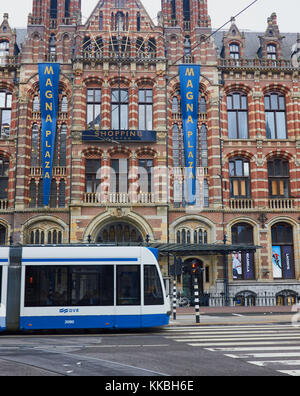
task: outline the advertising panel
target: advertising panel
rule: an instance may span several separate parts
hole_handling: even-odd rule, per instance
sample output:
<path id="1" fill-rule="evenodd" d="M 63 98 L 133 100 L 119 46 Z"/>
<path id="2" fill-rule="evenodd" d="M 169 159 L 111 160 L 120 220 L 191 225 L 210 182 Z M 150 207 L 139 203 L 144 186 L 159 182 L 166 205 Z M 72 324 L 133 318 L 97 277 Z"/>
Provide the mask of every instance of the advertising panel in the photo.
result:
<path id="1" fill-rule="evenodd" d="M 40 96 L 41 108 L 42 130 L 42 156 L 43 178 L 43 202 L 45 206 L 49 205 L 53 163 L 53 158 L 55 146 L 55 141 L 57 122 L 58 105 L 59 81 L 60 65 L 51 63 L 43 63 L 39 65 L 39 74 Z"/>
<path id="2" fill-rule="evenodd" d="M 185 178 L 187 182 L 187 198 L 186 200 L 188 205 L 196 205 L 196 163 L 198 131 L 197 126 L 198 114 L 199 94 L 200 72 L 200 65 L 180 65 L 179 67 L 181 91 L 181 103 L 182 113 L 183 129 L 185 152 Z"/>

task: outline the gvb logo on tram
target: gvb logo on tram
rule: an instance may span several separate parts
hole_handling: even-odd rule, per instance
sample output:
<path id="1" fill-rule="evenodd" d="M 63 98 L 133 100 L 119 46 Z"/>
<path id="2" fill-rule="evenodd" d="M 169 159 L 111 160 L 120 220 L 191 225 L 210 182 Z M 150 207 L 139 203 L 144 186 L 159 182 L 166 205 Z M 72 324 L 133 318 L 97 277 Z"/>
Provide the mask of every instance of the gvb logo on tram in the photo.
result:
<path id="1" fill-rule="evenodd" d="M 22 246 L 0 247 L 0 331 L 17 331 L 57 329 L 123 329 L 160 327 L 169 324 L 170 313 L 170 303 L 167 298 L 158 259 L 158 250 L 144 247 L 126 247 L 93 245 L 85 246 L 74 246 Z"/>

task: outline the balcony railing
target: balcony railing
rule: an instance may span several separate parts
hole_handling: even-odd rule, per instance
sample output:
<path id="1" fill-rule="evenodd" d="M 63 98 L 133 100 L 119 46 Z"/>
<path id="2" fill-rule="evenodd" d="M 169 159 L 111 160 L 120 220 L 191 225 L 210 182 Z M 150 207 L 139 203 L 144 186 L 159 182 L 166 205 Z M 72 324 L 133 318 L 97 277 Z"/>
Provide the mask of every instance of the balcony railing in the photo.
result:
<path id="1" fill-rule="evenodd" d="M 173 112 L 172 115 L 172 120 L 175 121 L 182 121 L 182 113 L 180 112 Z M 198 115 L 198 120 L 201 121 L 207 121 L 208 118 L 207 113 L 200 112 Z"/>
<path id="2" fill-rule="evenodd" d="M 237 210 L 249 210 L 254 208 L 254 201 L 251 199 L 230 199 L 229 204 L 230 209 Z"/>
<path id="3" fill-rule="evenodd" d="M 281 210 L 294 209 L 295 204 L 295 200 L 290 198 L 284 198 L 286 199 L 279 198 L 275 198 L 273 199 L 269 199 L 269 208 L 275 210 Z"/>
<path id="4" fill-rule="evenodd" d="M 9 200 L 3 199 L 1 200 L 0 201 L 0 211 L 4 211 L 8 209 L 8 201 Z"/>
<path id="5" fill-rule="evenodd" d="M 110 204 L 124 204 L 122 205 L 131 204 L 154 204 L 156 201 L 154 193 L 141 193 L 137 195 L 136 199 L 133 199 L 131 195 L 127 193 L 110 193 L 106 194 L 96 193 L 84 193 L 83 202 L 87 204 L 105 204 L 103 205 Z"/>
<path id="6" fill-rule="evenodd" d="M 292 64 L 290 60 L 279 59 L 275 60 L 271 59 L 235 59 L 231 58 L 229 59 L 220 59 L 219 61 L 219 65 L 224 68 L 233 68 L 231 67 L 238 68 L 273 68 L 288 69 L 293 68 Z"/>
<path id="7" fill-rule="evenodd" d="M 60 176 L 66 176 L 67 172 L 67 168 L 65 167 L 55 167 L 54 166 L 52 175 L 53 177 Z M 41 167 L 31 167 L 30 170 L 30 177 L 41 177 L 43 174 L 43 168 Z"/>

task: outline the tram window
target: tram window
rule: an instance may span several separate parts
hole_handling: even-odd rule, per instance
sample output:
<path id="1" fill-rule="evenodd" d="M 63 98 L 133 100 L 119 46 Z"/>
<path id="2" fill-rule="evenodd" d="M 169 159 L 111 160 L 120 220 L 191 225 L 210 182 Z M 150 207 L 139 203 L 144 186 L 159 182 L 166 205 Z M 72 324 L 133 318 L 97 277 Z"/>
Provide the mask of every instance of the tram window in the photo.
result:
<path id="1" fill-rule="evenodd" d="M 42 267 L 32 266 L 26 267 L 25 305 L 27 307 L 52 306 L 63 306 L 67 305 L 67 297 L 68 275 L 68 267 L 58 267 L 46 266 Z"/>
<path id="2" fill-rule="evenodd" d="M 141 305 L 140 284 L 140 267 L 136 266 L 117 266 L 117 305 L 119 306 L 124 305 Z"/>
<path id="3" fill-rule="evenodd" d="M 110 306 L 114 305 L 113 286 L 113 266 L 102 266 L 100 267 L 72 267 L 71 281 L 73 286 L 72 289 L 72 306 Z"/>
<path id="4" fill-rule="evenodd" d="M 163 305 L 164 303 L 163 293 L 159 276 L 157 269 L 154 265 L 150 265 L 152 266 L 145 266 L 144 269 L 144 305 Z"/>
<path id="5" fill-rule="evenodd" d="M 72 266 L 68 267 L 64 266 L 49 266 L 45 267 L 29 266 L 26 269 L 25 303 L 25 307 L 66 306 L 107 306 L 114 305 L 113 292 L 114 287 L 113 274 L 113 266 Z"/>

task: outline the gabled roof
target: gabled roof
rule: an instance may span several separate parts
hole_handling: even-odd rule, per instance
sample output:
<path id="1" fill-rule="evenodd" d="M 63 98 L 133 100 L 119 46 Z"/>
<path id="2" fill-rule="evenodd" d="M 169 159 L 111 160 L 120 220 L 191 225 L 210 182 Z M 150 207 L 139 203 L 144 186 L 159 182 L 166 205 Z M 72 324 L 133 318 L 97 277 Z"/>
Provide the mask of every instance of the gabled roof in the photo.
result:
<path id="1" fill-rule="evenodd" d="M 252 59 L 256 58 L 259 52 L 260 46 L 260 41 L 259 37 L 264 35 L 264 32 L 244 32 L 245 40 L 245 57 L 248 59 Z M 291 58 L 291 54 L 293 45 L 297 43 L 297 33 L 283 33 L 282 36 L 284 36 L 282 43 L 282 55 L 283 59 L 290 60 Z M 213 35 L 214 42 L 217 48 L 217 52 L 220 57 L 223 49 L 223 38 L 227 31 L 220 31 Z"/>

